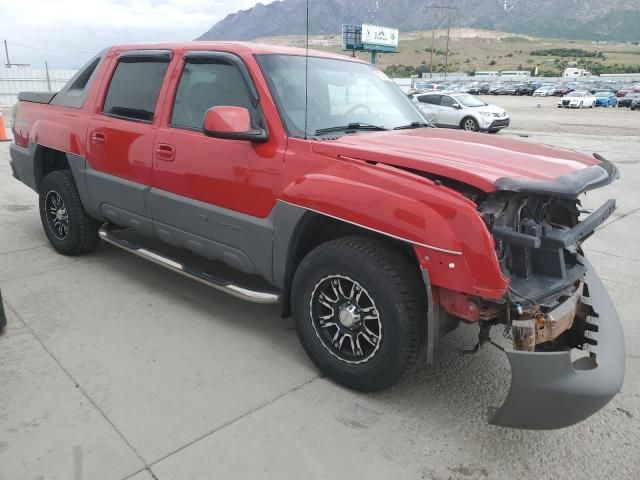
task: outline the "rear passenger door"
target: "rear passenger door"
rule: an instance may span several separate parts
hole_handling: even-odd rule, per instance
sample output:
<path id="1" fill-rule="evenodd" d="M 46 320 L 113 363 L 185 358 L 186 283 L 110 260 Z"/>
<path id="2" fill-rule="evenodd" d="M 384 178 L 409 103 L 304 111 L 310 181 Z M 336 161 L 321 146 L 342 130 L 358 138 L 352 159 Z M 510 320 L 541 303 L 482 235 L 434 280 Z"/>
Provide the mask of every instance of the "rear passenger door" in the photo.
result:
<path id="1" fill-rule="evenodd" d="M 284 146 L 272 135 L 266 143 L 253 143 L 247 140 L 222 139 L 205 136 L 202 127 L 206 111 L 213 106 L 234 106 L 247 108 L 252 118 L 252 123 L 267 129 L 256 88 L 243 60 L 231 52 L 187 52 L 178 67 L 165 104 L 165 114 L 156 136 L 153 165 L 153 189 L 150 197 L 155 234 L 164 241 L 175 246 L 187 248 L 204 257 L 221 260 L 241 271 L 269 277 L 271 269 L 273 223 L 271 215 L 281 188 Z"/>
<path id="2" fill-rule="evenodd" d="M 426 120 L 432 123 L 437 123 L 438 114 L 440 109 L 440 101 L 441 95 L 437 94 L 432 94 L 430 95 L 422 95 L 417 98 L 418 102 L 418 106 Z"/>
<path id="3" fill-rule="evenodd" d="M 87 135 L 87 153 L 88 167 L 85 175 L 91 211 L 118 225 L 132 227 L 146 234 L 151 234 L 151 217 L 147 199 L 152 181 L 152 153 L 157 127 L 160 94 L 172 55 L 170 50 L 138 50 L 123 52 L 118 56 L 109 81 L 102 89 L 100 102 L 89 124 Z"/>

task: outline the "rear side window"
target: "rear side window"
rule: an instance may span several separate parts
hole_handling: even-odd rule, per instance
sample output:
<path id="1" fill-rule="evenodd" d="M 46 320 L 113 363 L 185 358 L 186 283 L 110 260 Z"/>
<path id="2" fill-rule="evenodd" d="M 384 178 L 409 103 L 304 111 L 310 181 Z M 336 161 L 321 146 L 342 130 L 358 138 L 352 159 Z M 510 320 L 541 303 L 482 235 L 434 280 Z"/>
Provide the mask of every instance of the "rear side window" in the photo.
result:
<path id="1" fill-rule="evenodd" d="M 203 63 L 185 63 L 176 95 L 170 125 L 201 130 L 205 114 L 208 109 L 215 106 L 234 106 L 243 107 L 254 113 L 250 93 L 240 70 L 234 65 L 218 60 L 213 60 Z"/>
<path id="2" fill-rule="evenodd" d="M 424 103 L 436 105 L 440 105 L 440 100 L 441 96 L 439 95 L 424 95 L 418 98 L 419 102 Z"/>
<path id="3" fill-rule="evenodd" d="M 160 61 L 140 61 L 128 62 L 120 61 L 114 73 L 104 102 L 103 113 L 132 120 L 152 121 L 154 117 L 161 87 L 168 68 L 168 62 Z"/>
<path id="4" fill-rule="evenodd" d="M 89 61 L 54 97 L 50 103 L 56 105 L 74 108 L 81 108 L 86 98 L 88 91 L 105 56 L 109 49 L 105 49 Z"/>

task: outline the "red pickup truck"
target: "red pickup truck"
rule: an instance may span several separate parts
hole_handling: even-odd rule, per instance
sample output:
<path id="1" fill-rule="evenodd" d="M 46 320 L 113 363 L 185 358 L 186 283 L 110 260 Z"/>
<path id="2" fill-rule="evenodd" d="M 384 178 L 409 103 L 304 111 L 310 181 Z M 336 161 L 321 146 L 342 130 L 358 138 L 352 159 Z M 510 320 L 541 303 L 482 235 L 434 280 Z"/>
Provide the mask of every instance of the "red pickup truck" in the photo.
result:
<path id="1" fill-rule="evenodd" d="M 478 346 L 487 342 L 493 325 L 512 342 L 506 353 L 512 368 L 512 383 L 506 401 L 489 420 L 495 424 L 523 428 L 555 428 L 574 424 L 602 408 L 620 389 L 624 374 L 624 343 L 619 319 L 606 291 L 581 250 L 581 243 L 616 209 L 613 199 L 586 216 L 577 197 L 618 177 L 617 169 L 604 158 L 487 135 L 432 128 L 395 84 L 372 65 L 339 55 L 259 44 L 195 42 L 116 46 L 97 54 L 58 94 L 22 93 L 16 110 L 11 158 L 12 174 L 39 194 L 42 225 L 51 245 L 62 254 L 75 255 L 93 251 L 100 239 L 225 292 L 257 303 L 281 302 L 283 315 L 294 315 L 301 344 L 319 369 L 337 382 L 360 391 L 377 391 L 391 386 L 422 357 L 431 362 L 436 341 L 462 322 L 479 324 Z"/>

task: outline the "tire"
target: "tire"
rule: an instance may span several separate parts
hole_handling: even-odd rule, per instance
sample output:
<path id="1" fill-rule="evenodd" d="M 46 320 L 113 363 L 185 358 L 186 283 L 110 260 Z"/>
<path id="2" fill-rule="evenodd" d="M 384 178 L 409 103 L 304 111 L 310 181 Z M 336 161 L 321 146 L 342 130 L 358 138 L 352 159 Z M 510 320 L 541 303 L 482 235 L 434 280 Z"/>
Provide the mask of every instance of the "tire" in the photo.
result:
<path id="1" fill-rule="evenodd" d="M 463 130 L 468 131 L 478 132 L 479 130 L 479 125 L 477 121 L 472 117 L 466 117 L 461 121 L 460 125 Z"/>
<path id="2" fill-rule="evenodd" d="M 424 345 L 426 322 L 426 298 L 424 284 L 417 268 L 402 255 L 379 241 L 361 237 L 344 237 L 320 245 L 310 252 L 301 262 L 294 276 L 291 296 L 292 308 L 300 341 L 307 354 L 321 371 L 339 384 L 358 391 L 370 392 L 383 390 L 393 385 L 408 371 L 414 367 Z M 369 317 L 365 323 L 361 320 L 367 312 Z M 355 316 L 350 314 L 355 309 Z M 350 302 L 357 297 L 358 301 Z"/>
<path id="3" fill-rule="evenodd" d="M 71 172 L 67 170 L 59 170 L 47 174 L 40 185 L 39 203 L 40 217 L 44 231 L 53 248 L 64 255 L 78 255 L 91 252 L 98 246 L 100 239 L 98 233 L 100 222 L 88 216 L 84 210 Z"/>

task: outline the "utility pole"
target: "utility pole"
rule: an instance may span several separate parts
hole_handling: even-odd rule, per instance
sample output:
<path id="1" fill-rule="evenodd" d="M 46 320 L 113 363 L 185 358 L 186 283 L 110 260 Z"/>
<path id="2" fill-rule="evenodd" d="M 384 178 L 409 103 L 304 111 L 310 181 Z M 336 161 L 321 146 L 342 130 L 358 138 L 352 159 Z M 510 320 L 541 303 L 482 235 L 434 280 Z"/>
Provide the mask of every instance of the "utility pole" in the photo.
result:
<path id="1" fill-rule="evenodd" d="M 45 63 L 46 77 L 48 87 L 48 91 L 51 92 L 51 84 L 49 71 L 48 67 L 48 63 L 45 59 Z"/>
<path id="2" fill-rule="evenodd" d="M 4 39 L 4 44 L 6 59 L 6 67 L 9 68 L 11 67 L 8 48 L 6 39 Z"/>
<path id="3" fill-rule="evenodd" d="M 450 31 L 452 15 L 452 11 L 457 10 L 457 7 L 451 6 L 451 2 L 449 0 L 448 5 L 438 5 L 428 6 L 424 9 L 427 14 L 429 10 L 448 10 L 447 35 L 445 58 L 445 76 L 446 78 L 448 67 L 449 46 L 450 36 Z M 430 73 L 430 77 L 432 77 L 433 71 L 434 40 L 435 34 L 435 30 L 432 24 L 432 43 L 431 50 Z"/>
<path id="4" fill-rule="evenodd" d="M 434 26 L 432 22 L 432 35 L 431 42 L 430 63 L 430 78 L 434 77 L 433 76 L 433 61 L 434 51 L 435 31 L 435 24 Z"/>
<path id="5" fill-rule="evenodd" d="M 450 38 L 451 13 L 452 9 L 449 1 L 448 14 L 447 36 L 446 48 L 445 59 L 445 78 L 447 77 L 448 69 L 449 44 Z"/>

